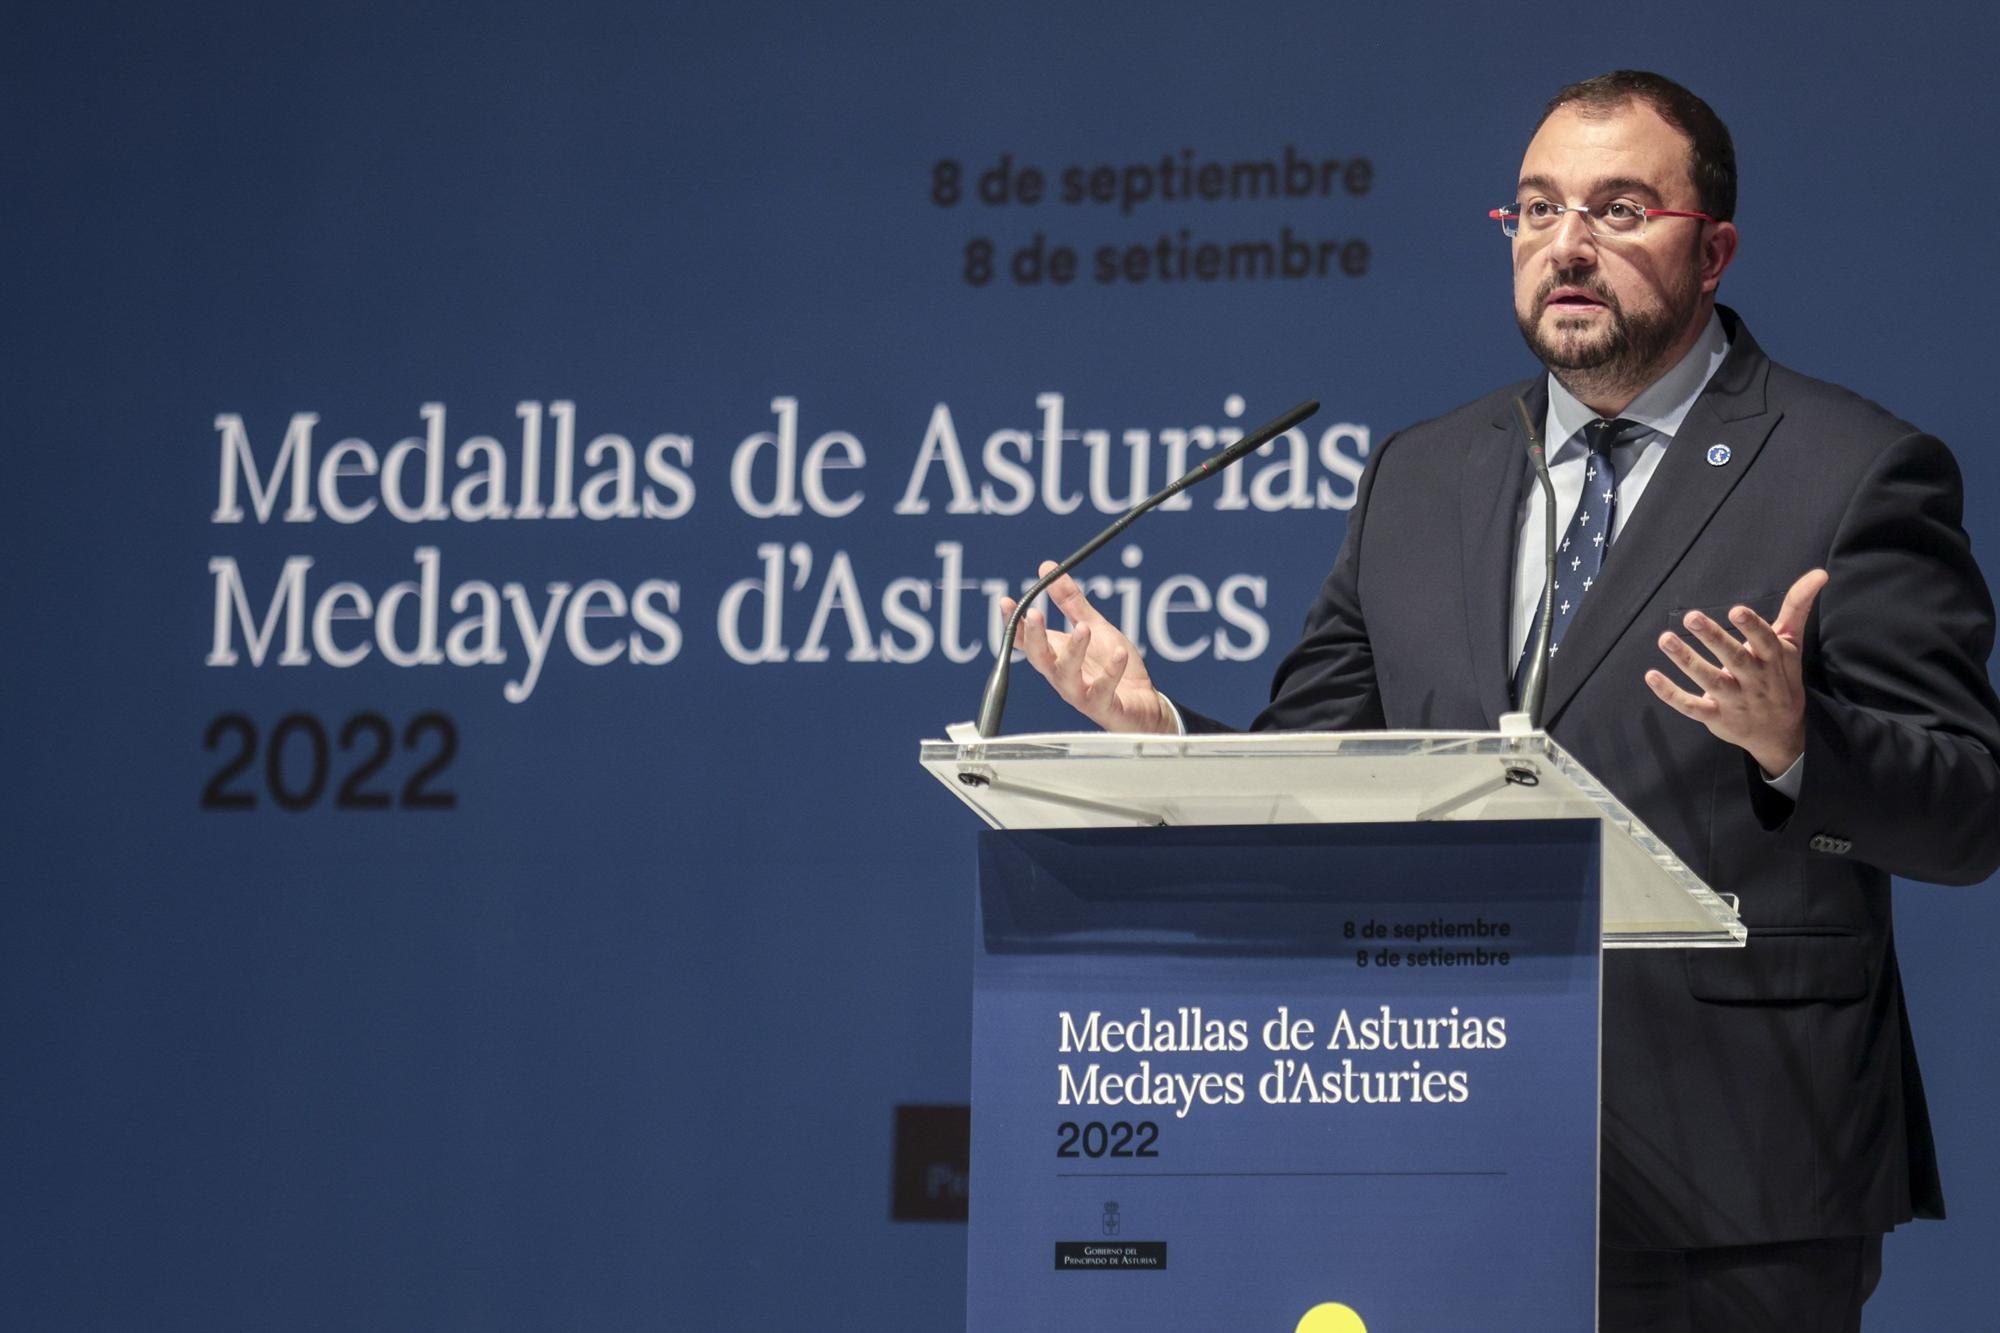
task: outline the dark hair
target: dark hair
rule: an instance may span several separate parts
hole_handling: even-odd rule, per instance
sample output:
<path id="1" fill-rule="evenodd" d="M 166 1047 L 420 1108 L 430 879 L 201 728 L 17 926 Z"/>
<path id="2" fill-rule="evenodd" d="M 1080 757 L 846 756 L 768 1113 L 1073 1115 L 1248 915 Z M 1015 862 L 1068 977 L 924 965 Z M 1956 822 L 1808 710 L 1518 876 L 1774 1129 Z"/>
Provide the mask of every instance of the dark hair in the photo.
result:
<path id="1" fill-rule="evenodd" d="M 1718 221 L 1733 220 L 1737 193 L 1737 171 L 1733 142 L 1726 126 L 1707 103 L 1687 89 L 1661 75 L 1645 71 L 1619 70 L 1574 83 L 1559 90 L 1545 108 L 1536 129 L 1561 107 L 1573 106 L 1586 116 L 1609 113 L 1637 100 L 1645 103 L 1690 140 L 1690 172 L 1703 211 Z"/>

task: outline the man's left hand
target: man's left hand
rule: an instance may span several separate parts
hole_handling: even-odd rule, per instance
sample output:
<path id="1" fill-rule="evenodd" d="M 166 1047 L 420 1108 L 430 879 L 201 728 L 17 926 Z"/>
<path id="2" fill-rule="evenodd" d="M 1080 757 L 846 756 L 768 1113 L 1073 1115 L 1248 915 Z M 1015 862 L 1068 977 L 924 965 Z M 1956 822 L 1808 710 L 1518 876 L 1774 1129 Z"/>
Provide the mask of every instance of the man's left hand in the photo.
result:
<path id="1" fill-rule="evenodd" d="M 1658 669 L 1646 672 L 1645 681 L 1656 695 L 1681 714 L 1704 724 L 1713 735 L 1748 751 L 1768 778 L 1783 775 L 1803 753 L 1805 700 L 1801 653 L 1805 624 L 1813 603 L 1830 577 L 1824 569 L 1813 569 L 1797 580 L 1788 592 L 1775 622 L 1767 622 L 1746 606 L 1735 606 L 1728 615 L 1741 638 L 1697 610 L 1684 618 L 1687 631 L 1713 654 L 1713 661 L 1673 632 L 1662 635 L 1658 646 L 1700 691 L 1693 694 L 1679 687 Z"/>

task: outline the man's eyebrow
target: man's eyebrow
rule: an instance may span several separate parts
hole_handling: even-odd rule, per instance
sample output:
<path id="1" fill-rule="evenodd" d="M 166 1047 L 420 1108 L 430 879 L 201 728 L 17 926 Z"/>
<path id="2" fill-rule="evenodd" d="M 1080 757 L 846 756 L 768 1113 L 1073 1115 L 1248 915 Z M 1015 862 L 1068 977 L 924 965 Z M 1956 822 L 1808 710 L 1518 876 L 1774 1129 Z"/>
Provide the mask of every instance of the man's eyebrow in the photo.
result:
<path id="1" fill-rule="evenodd" d="M 1649 181 L 1634 177 L 1606 177 L 1593 182 L 1584 197 L 1589 198 L 1623 194 L 1644 196 L 1657 202 L 1662 196 Z M 1532 190 L 1552 197 L 1560 192 L 1556 183 L 1545 176 L 1534 175 L 1521 178 L 1516 189 L 1522 191 Z"/>

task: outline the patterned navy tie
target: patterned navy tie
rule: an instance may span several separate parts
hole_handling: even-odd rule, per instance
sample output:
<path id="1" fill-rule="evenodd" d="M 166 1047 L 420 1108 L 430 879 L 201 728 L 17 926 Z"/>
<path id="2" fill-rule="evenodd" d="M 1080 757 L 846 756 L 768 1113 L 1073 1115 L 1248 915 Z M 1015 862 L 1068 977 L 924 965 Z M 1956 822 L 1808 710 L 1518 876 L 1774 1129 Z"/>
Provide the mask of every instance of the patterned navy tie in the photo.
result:
<path id="1" fill-rule="evenodd" d="M 1582 600 L 1598 580 L 1610 542 L 1616 507 L 1616 475 L 1612 449 L 1642 434 L 1648 428 L 1624 419 L 1609 422 L 1599 419 L 1586 425 L 1582 434 L 1588 452 L 1582 496 L 1556 551 L 1552 625 L 1549 650 L 1551 661 Z M 1539 604 L 1513 678 L 1515 700 L 1519 702 L 1526 683 L 1539 623 Z"/>

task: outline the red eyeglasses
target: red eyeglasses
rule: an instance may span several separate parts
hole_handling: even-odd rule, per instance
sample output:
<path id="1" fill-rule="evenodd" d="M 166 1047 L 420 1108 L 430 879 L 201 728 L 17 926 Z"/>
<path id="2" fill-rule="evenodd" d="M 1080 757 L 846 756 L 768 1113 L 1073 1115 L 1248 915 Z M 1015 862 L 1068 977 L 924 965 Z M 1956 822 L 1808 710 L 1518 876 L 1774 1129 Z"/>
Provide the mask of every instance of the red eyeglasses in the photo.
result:
<path id="1" fill-rule="evenodd" d="M 1648 208 L 1627 200 L 1614 200 L 1597 208 L 1575 205 L 1564 205 L 1537 198 L 1518 204 L 1490 210 L 1487 216 L 1500 222 L 1503 234 L 1510 238 L 1515 237 L 1524 229 L 1532 235 L 1553 230 L 1567 212 L 1582 215 L 1591 233 L 1601 236 L 1631 237 L 1643 231 L 1649 219 L 1655 217 L 1690 218 L 1714 222 L 1713 216 L 1701 212 Z"/>

